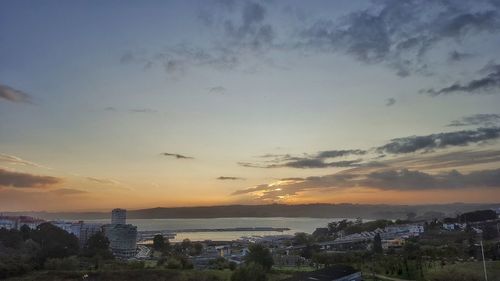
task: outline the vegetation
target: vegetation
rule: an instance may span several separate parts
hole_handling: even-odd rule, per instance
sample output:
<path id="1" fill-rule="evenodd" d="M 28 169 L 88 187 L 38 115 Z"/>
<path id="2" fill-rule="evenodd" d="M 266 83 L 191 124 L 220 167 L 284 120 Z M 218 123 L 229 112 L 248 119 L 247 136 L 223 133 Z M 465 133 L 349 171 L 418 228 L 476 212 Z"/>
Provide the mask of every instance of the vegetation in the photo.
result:
<path id="1" fill-rule="evenodd" d="M 262 268 L 266 271 L 270 271 L 270 270 L 273 265 L 273 259 L 269 250 L 263 246 L 259 244 L 253 244 L 249 246 L 249 251 L 247 255 L 245 257 L 245 262 L 248 264 L 256 264 L 262 266 Z"/>
<path id="2" fill-rule="evenodd" d="M 374 238 L 373 241 L 373 249 L 374 253 L 381 254 L 383 251 L 382 245 L 382 241 L 380 236 L 381 235 L 377 233 Z"/>
<path id="3" fill-rule="evenodd" d="M 497 215 L 495 211 L 491 210 L 478 210 L 476 211 L 470 212 L 462 214 L 458 217 L 461 222 L 473 222 L 497 219 Z"/>
<path id="4" fill-rule="evenodd" d="M 235 270 L 231 277 L 231 281 L 266 281 L 269 279 L 268 278 L 266 274 L 266 270 L 262 265 L 257 263 L 252 262 L 248 264 Z"/>

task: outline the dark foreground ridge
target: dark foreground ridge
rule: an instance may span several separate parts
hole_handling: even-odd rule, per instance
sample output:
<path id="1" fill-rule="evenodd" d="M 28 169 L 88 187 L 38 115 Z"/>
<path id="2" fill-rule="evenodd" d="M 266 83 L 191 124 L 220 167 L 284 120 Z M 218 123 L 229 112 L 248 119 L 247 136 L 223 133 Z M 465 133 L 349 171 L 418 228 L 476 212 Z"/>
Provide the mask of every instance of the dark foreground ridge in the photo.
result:
<path id="1" fill-rule="evenodd" d="M 406 218 L 409 213 L 414 213 L 423 219 L 429 219 L 442 217 L 479 209 L 483 209 L 500 208 L 500 203 L 492 204 L 459 203 L 441 204 L 417 205 L 394 205 L 380 204 L 376 205 L 366 204 L 351 204 L 347 203 L 337 204 L 325 204 L 319 203 L 315 204 L 287 205 L 283 204 L 255 205 L 235 205 L 213 206 L 189 207 L 161 207 L 146 209 L 132 210 L 128 212 L 128 218 L 133 219 L 155 219 L 178 218 L 217 218 L 240 217 L 300 217 L 323 218 L 350 218 L 361 217 L 367 219 L 391 219 Z M 27 215 L 50 220 L 55 219 L 79 219 L 83 220 L 94 219 L 106 219 L 110 216 L 108 212 L 5 212 L 4 215 Z"/>

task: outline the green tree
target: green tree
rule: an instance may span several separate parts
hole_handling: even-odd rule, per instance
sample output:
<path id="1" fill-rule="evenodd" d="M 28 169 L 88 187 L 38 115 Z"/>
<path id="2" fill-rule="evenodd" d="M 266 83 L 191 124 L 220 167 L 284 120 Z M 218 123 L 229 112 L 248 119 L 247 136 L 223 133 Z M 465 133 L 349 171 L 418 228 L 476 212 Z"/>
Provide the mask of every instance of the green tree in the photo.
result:
<path id="1" fill-rule="evenodd" d="M 183 252 L 185 253 L 189 253 L 191 250 L 192 246 L 193 246 L 191 241 L 190 240 L 186 238 L 187 239 L 184 239 L 181 243 L 181 247 Z"/>
<path id="2" fill-rule="evenodd" d="M 203 249 L 203 244 L 199 243 L 201 242 L 196 242 L 194 243 L 193 244 L 193 245 L 191 253 L 193 255 L 200 255 L 202 253 Z"/>
<path id="3" fill-rule="evenodd" d="M 302 232 L 298 232 L 300 233 L 295 233 L 294 240 L 293 238 L 293 243 L 296 245 L 300 245 L 309 244 L 310 240 L 307 233 Z"/>
<path id="4" fill-rule="evenodd" d="M 105 259 L 111 258 L 112 256 L 111 252 L 109 250 L 109 245 L 110 243 L 107 237 L 103 233 L 99 231 L 94 234 L 90 237 L 89 238 L 85 246 L 84 250 L 84 254 L 87 256 L 92 257 L 98 255 L 102 258 Z"/>
<path id="5" fill-rule="evenodd" d="M 14 229 L 8 230 L 4 228 L 0 228 L 0 244 L 8 248 L 12 248 L 16 249 L 20 248 L 23 242 L 23 238 L 20 232 Z"/>
<path id="6" fill-rule="evenodd" d="M 30 238 L 31 232 L 31 228 L 25 224 L 21 226 L 20 230 L 23 240 L 26 240 Z"/>
<path id="7" fill-rule="evenodd" d="M 165 247 L 165 239 L 163 235 L 159 234 L 158 234 L 154 236 L 153 241 L 153 249 L 157 251 L 163 251 L 163 250 Z"/>
<path id="8" fill-rule="evenodd" d="M 245 261 L 248 265 L 249 264 L 253 263 L 261 265 L 264 270 L 269 271 L 271 268 L 274 262 L 271 254 L 268 248 L 264 247 L 263 245 L 257 244 L 253 244 L 249 246 L 249 251 L 247 255 L 245 257 Z"/>
<path id="9" fill-rule="evenodd" d="M 482 232 L 483 230 L 483 238 L 486 240 L 492 240 L 498 237 L 499 234 L 496 225 L 489 224 L 484 227 L 483 226 Z"/>
<path id="10" fill-rule="evenodd" d="M 239 268 L 234 271 L 231 277 L 231 281 L 267 281 L 268 279 L 266 274 L 266 270 L 262 267 L 262 265 L 254 263 L 251 263 Z"/>
<path id="11" fill-rule="evenodd" d="M 382 243 L 382 241 L 379 233 L 377 233 L 374 238 L 373 241 L 373 250 L 374 252 L 379 254 L 383 252 Z"/>
<path id="12" fill-rule="evenodd" d="M 79 246 L 77 237 L 49 223 L 43 223 L 38 226 L 36 230 L 32 231 L 31 238 L 41 246 L 41 250 L 38 258 L 41 265 L 44 263 L 47 258 L 62 258 L 78 254 L 79 250 Z"/>
<path id="13" fill-rule="evenodd" d="M 77 257 L 75 256 L 70 256 L 72 257 L 60 258 L 49 258 L 45 261 L 44 268 L 50 270 L 60 270 L 73 271 L 78 269 L 79 267 L 79 261 Z"/>

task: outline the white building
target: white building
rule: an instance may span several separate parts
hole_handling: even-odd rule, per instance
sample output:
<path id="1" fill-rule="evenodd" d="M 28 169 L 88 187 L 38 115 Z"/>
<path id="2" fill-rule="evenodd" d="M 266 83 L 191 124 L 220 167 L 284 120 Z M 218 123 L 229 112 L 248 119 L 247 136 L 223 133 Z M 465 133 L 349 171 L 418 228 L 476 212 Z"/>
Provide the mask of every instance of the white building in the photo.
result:
<path id="1" fill-rule="evenodd" d="M 126 210 L 117 208 L 112 210 L 111 224 L 115 225 L 118 224 L 126 224 Z"/>
<path id="2" fill-rule="evenodd" d="M 27 216 L 1 216 L 0 214 L 0 228 L 13 229 L 21 230 L 19 229 L 24 225 L 28 226 L 31 229 L 35 229 L 41 224 L 46 221 L 40 219 Z"/>
<path id="3" fill-rule="evenodd" d="M 8 230 L 13 229 L 17 229 L 17 219 L 10 217 L 0 216 L 0 229 L 3 228 L 7 229 Z"/>
<path id="4" fill-rule="evenodd" d="M 110 243 L 110 250 L 116 257 L 121 258 L 131 258 L 135 256 L 137 252 L 137 227 L 126 223 L 126 210 L 122 209 L 113 209 L 111 219 L 111 224 L 103 226 L 105 236 L 107 237 Z"/>

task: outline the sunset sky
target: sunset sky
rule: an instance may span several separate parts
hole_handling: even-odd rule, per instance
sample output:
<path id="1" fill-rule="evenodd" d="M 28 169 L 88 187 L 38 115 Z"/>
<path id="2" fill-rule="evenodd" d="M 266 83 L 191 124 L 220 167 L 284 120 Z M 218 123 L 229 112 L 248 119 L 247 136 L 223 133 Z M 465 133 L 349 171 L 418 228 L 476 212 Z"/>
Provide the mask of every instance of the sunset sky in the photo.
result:
<path id="1" fill-rule="evenodd" d="M 115 207 L 132 208 L 232 204 L 341 202 L 407 204 L 462 202 L 500 202 L 500 0 L 458 1 L 437 0 L 419 1 L 380 0 L 374 1 L 287 1 L 253 0 L 124 1 L 2 0 L 0 4 L 0 211 L 25 210 L 108 210 Z"/>

